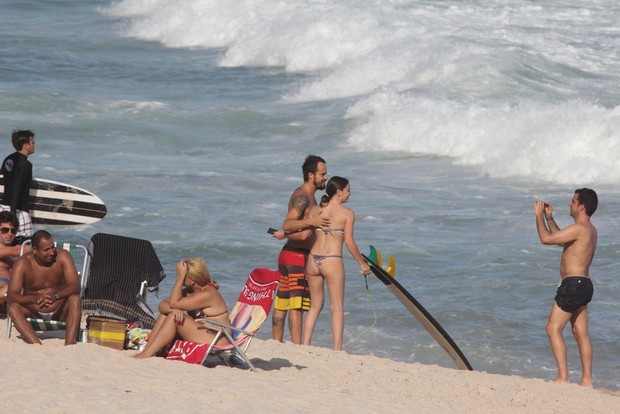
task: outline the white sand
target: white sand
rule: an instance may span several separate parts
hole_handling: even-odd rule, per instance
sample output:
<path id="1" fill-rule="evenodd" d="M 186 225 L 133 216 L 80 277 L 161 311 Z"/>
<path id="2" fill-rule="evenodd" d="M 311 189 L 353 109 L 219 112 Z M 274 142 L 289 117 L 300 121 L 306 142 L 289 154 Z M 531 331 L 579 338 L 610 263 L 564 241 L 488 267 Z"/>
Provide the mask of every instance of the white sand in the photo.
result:
<path id="1" fill-rule="evenodd" d="M 50 413 L 179 413 L 239 412 L 262 413 L 292 412 L 297 413 L 535 413 L 620 413 L 620 393 L 551 383 L 542 380 L 464 371 L 428 365 L 402 363 L 370 356 L 359 356 L 317 347 L 304 347 L 268 340 L 254 340 L 248 352 L 259 373 L 218 365 L 210 368 L 158 358 L 135 360 L 129 357 L 136 351 L 120 351 L 92 344 L 65 347 L 61 339 L 45 339 L 42 346 L 26 345 L 15 335 L 9 340 L 1 339 L 0 365 L 4 374 L 2 412 L 21 413 L 41 412 Z M 5 320 L 0 320 L 0 336 L 5 339 Z"/>

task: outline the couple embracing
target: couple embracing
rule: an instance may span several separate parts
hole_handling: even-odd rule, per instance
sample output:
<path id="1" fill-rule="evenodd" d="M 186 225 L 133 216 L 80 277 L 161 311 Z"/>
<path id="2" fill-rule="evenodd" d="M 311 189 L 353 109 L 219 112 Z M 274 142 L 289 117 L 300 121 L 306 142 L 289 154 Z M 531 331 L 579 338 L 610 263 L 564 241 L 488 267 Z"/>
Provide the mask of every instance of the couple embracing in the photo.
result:
<path id="1" fill-rule="evenodd" d="M 278 266 L 282 277 L 275 301 L 273 316 L 273 338 L 282 342 L 284 331 L 285 319 L 288 312 L 289 327 L 292 343 L 302 344 L 302 327 L 303 325 L 303 345 L 310 345 L 313 331 L 325 301 L 324 286 L 326 281 L 329 293 L 332 318 L 332 330 L 335 350 L 342 350 L 344 327 L 344 295 L 345 273 L 342 252 L 343 243 L 358 263 L 363 274 L 368 276 L 370 269 L 362 257 L 354 240 L 354 230 L 355 216 L 353 210 L 344 206 L 351 194 L 350 184 L 346 178 L 334 176 L 327 181 L 327 168 L 325 160 L 315 155 L 309 155 L 302 166 L 304 183 L 294 191 L 289 200 L 288 211 L 281 230 L 275 232 L 273 236 L 278 239 L 288 238 L 278 258 Z M 315 191 L 326 189 L 318 205 L 315 199 Z M 307 311 L 306 322 L 302 324 L 303 311 Z"/>

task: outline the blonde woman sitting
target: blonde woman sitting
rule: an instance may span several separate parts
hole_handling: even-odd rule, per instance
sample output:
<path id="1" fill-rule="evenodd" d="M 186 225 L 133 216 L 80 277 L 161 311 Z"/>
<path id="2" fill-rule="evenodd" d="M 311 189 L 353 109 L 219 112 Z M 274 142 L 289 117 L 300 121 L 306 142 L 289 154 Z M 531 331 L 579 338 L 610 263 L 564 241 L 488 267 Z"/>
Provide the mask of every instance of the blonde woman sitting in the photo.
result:
<path id="1" fill-rule="evenodd" d="M 190 258 L 177 264 L 176 268 L 177 278 L 170 295 L 159 304 L 159 316 L 155 323 L 148 342 L 144 350 L 134 357 L 139 358 L 148 358 L 157 354 L 176 338 L 199 343 L 211 344 L 215 336 L 215 332 L 204 328 L 204 325 L 193 319 L 204 317 L 226 324 L 230 324 L 227 306 L 223 298 L 218 291 L 218 286 L 211 278 L 206 264 L 202 258 Z M 227 338 L 220 338 L 217 344 L 228 344 Z"/>

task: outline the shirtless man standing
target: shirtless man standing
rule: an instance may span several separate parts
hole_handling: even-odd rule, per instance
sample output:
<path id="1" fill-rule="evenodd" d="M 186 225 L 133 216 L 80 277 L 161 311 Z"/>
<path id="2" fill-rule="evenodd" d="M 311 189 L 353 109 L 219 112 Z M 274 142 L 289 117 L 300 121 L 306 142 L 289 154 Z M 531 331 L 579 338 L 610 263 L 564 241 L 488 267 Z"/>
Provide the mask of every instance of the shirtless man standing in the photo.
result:
<path id="1" fill-rule="evenodd" d="M 579 385 L 592 388 L 592 365 L 593 353 L 588 331 L 588 321 L 587 304 L 591 301 L 593 293 L 593 285 L 588 271 L 594 257 L 597 243 L 597 230 L 590 221 L 591 215 L 596 211 L 598 202 L 597 194 L 591 189 L 584 188 L 576 190 L 570 204 L 570 213 L 575 223 L 562 230 L 557 225 L 552 215 L 553 211 L 551 204 L 536 200 L 534 206 L 538 234 L 541 242 L 546 245 L 559 245 L 563 246 L 560 268 L 561 282 L 551 310 L 546 329 L 558 368 L 558 376 L 552 381 L 565 383 L 569 382 L 566 345 L 562 333 L 567 323 L 571 322 L 573 334 L 578 346 L 582 367 L 582 378 Z"/>
<path id="2" fill-rule="evenodd" d="M 56 249 L 52 236 L 47 231 L 39 230 L 32 237 L 32 253 L 21 257 L 14 264 L 8 291 L 9 314 L 16 328 L 20 333 L 25 342 L 32 344 L 42 344 L 27 319 L 28 317 L 66 321 L 66 332 L 65 345 L 75 344 L 81 318 L 80 299 L 80 282 L 74 262 L 70 253 L 62 249 Z"/>
<path id="3" fill-rule="evenodd" d="M 288 205 L 288 213 L 283 223 L 283 230 L 277 231 L 273 236 L 279 239 L 288 238 L 279 256 L 278 267 L 282 276 L 276 296 L 272 318 L 273 339 L 283 341 L 284 323 L 288 311 L 288 318 L 291 341 L 295 344 L 302 344 L 303 311 L 307 311 L 310 307 L 310 300 L 308 286 L 305 276 L 305 268 L 308 255 L 314 243 L 314 230 L 307 228 L 315 226 L 329 226 L 329 221 L 319 216 L 308 218 L 310 207 L 317 205 L 315 198 L 315 191 L 324 189 L 327 179 L 327 169 L 325 159 L 315 155 L 308 155 L 302 167 L 304 182 L 292 193 Z"/>

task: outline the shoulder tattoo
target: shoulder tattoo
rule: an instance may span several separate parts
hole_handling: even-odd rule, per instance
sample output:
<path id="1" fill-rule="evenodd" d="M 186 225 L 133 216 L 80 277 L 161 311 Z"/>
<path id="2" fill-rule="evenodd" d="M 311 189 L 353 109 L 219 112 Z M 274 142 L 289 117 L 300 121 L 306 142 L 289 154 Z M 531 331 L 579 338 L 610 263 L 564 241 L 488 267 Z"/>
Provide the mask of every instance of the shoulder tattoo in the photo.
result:
<path id="1" fill-rule="evenodd" d="M 293 208 L 297 211 L 300 217 L 302 217 L 305 211 L 308 207 L 310 203 L 308 197 L 305 195 L 299 195 L 293 199 L 292 204 Z"/>

